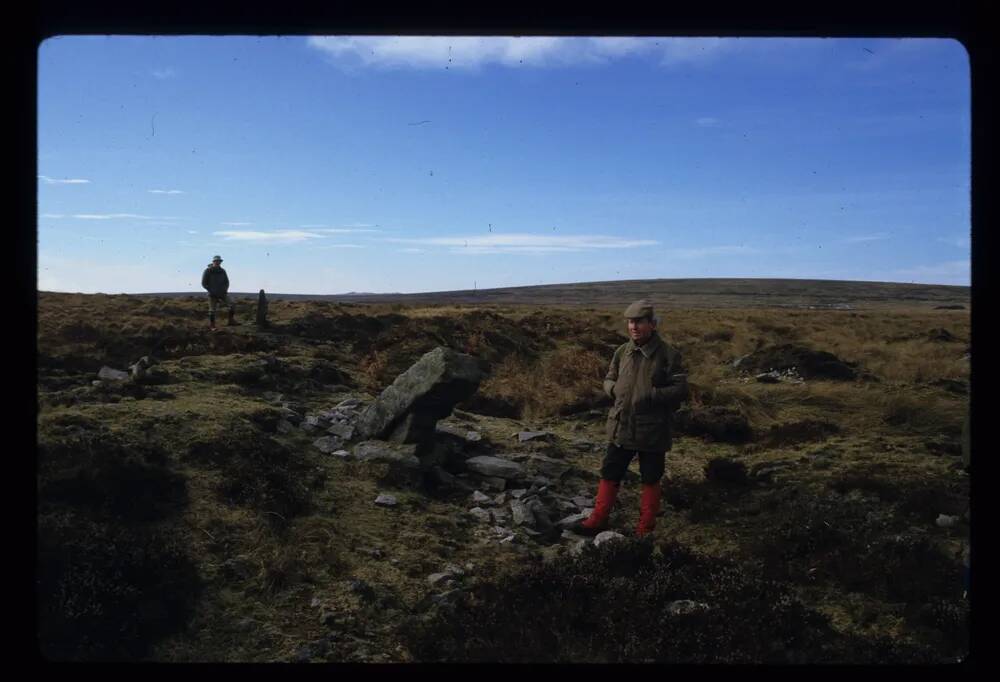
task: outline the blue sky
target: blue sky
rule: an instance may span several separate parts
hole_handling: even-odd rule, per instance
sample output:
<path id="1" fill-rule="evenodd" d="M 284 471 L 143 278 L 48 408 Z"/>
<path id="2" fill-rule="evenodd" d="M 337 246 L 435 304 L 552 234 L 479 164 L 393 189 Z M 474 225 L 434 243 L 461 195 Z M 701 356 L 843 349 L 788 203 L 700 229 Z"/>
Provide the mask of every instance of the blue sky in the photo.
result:
<path id="1" fill-rule="evenodd" d="M 937 39 L 321 37 L 217 37 L 65 36 L 45 41 L 38 53 L 38 289 L 114 293 L 200 291 L 200 273 L 215 253 L 222 254 L 234 291 L 332 294 L 352 291 L 411 292 L 623 279 L 695 277 L 775 277 L 970 284 L 970 86 L 967 54 L 959 42 Z"/>

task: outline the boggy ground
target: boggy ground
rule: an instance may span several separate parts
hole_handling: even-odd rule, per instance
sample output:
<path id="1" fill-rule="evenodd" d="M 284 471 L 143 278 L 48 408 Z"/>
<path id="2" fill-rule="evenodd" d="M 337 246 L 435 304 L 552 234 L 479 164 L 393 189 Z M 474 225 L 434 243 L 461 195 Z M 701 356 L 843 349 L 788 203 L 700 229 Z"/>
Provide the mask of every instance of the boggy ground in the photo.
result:
<path id="1" fill-rule="evenodd" d="M 352 397 L 368 402 L 422 354 L 440 344 L 480 357 L 489 374 L 477 394 L 447 421 L 483 435 L 467 454 L 538 452 L 570 466 L 553 487 L 567 496 L 594 494 L 607 405 L 599 386 L 614 346 L 625 340 L 620 309 L 370 305 L 278 300 L 270 305 L 271 328 L 256 330 L 251 307 L 240 308 L 241 326 L 208 334 L 204 300 L 43 293 L 39 295 L 38 392 L 39 645 L 52 658 L 196 661 L 521 661 L 948 662 L 965 653 L 968 607 L 961 597 L 961 552 L 968 529 L 968 479 L 961 465 L 959 438 L 967 404 L 969 312 L 929 308 L 831 310 L 685 309 L 666 311 L 661 330 L 683 353 L 693 385 L 692 404 L 668 461 L 663 512 L 652 544 L 623 541 L 573 554 L 573 542 L 541 543 L 521 530 L 507 543 L 471 513 L 469 494 L 394 480 L 383 466 L 344 461 L 313 448 L 317 431 L 278 428 L 288 408 L 311 415 Z M 829 352 L 857 369 L 855 380 L 800 379 L 789 369 L 779 383 L 759 383 L 732 363 L 789 344 Z M 103 365 L 124 370 L 141 356 L 153 356 L 163 373 L 151 384 L 92 384 Z M 638 510 L 637 475 L 630 473 L 611 521 L 618 531 L 634 527 Z M 737 430 L 702 429 L 696 416 L 718 414 L 741 421 Z M 525 430 L 549 430 L 550 440 L 519 444 L 513 434 Z M 396 495 L 398 506 L 384 509 L 372 503 L 380 492 Z M 940 513 L 959 518 L 951 527 L 935 524 Z"/>

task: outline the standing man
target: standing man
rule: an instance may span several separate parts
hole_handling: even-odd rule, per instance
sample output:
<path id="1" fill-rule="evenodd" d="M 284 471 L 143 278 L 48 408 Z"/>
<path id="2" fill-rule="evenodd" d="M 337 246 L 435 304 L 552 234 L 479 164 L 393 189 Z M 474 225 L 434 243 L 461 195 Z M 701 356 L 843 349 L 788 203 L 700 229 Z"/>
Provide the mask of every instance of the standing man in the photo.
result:
<path id="1" fill-rule="evenodd" d="M 586 520 L 578 523 L 574 530 L 585 535 L 595 535 L 608 527 L 608 519 L 629 463 L 638 456 L 642 485 L 639 521 L 635 536 L 642 538 L 653 531 L 660 506 L 661 490 L 660 482 L 665 470 L 666 452 L 672 448 L 672 414 L 688 396 L 687 376 L 683 372 L 681 354 L 662 340 L 656 331 L 657 322 L 652 305 L 648 300 L 639 300 L 629 305 L 624 314 L 631 340 L 616 349 L 604 382 L 604 390 L 614 401 L 607 420 L 608 447 L 600 471 L 600 480 L 594 510 Z"/>
<path id="2" fill-rule="evenodd" d="M 221 266 L 222 260 L 221 256 L 215 255 L 203 274 L 202 281 L 202 286 L 209 294 L 209 310 L 210 330 L 216 331 L 215 316 L 217 308 L 220 303 L 228 307 L 228 327 L 237 325 L 234 317 L 235 311 L 234 305 L 228 297 L 229 280 L 226 272 Z"/>

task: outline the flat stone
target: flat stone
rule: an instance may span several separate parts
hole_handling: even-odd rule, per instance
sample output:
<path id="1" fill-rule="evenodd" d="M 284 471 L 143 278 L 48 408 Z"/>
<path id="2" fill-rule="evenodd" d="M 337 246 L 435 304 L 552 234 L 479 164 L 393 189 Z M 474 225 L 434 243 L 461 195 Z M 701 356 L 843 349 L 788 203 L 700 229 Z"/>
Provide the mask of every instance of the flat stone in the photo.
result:
<path id="1" fill-rule="evenodd" d="M 523 431 L 517 433 L 518 442 L 527 442 L 533 440 L 544 439 L 549 440 L 553 437 L 552 433 L 544 431 Z"/>
<path id="2" fill-rule="evenodd" d="M 510 495 L 515 499 L 519 499 L 523 497 L 528 493 L 527 489 L 520 488 L 522 489 L 515 489 L 510 491 Z"/>
<path id="3" fill-rule="evenodd" d="M 435 431 L 439 433 L 444 433 L 459 438 L 468 443 L 478 442 L 482 440 L 482 435 L 475 431 L 470 430 L 464 427 L 440 421 L 435 424 Z"/>
<path id="4" fill-rule="evenodd" d="M 607 542 L 626 539 L 625 536 L 620 533 L 613 531 L 603 531 L 594 538 L 593 543 L 595 546 L 599 546 Z"/>
<path id="5" fill-rule="evenodd" d="M 510 514 L 506 511 L 502 509 L 492 509 L 490 511 L 492 515 L 493 522 L 501 525 L 510 523 L 511 519 Z"/>
<path id="6" fill-rule="evenodd" d="M 542 475 L 556 479 L 560 478 L 568 472 L 572 467 L 564 462 L 550 457 L 532 454 L 525 463 L 525 467 L 533 473 Z"/>
<path id="7" fill-rule="evenodd" d="M 672 615 L 685 615 L 709 609 L 709 605 L 705 603 L 685 599 L 670 602 L 666 606 L 667 612 Z"/>
<path id="8" fill-rule="evenodd" d="M 472 501 L 478 504 L 492 504 L 493 502 L 492 498 L 477 490 L 472 494 Z"/>
<path id="9" fill-rule="evenodd" d="M 506 488 L 507 482 L 505 478 L 486 476 L 481 479 L 483 486 L 491 490 L 502 491 Z"/>
<path id="10" fill-rule="evenodd" d="M 130 376 L 128 372 L 117 370 L 107 366 L 103 366 L 98 373 L 98 378 L 103 380 L 112 381 L 117 381 L 119 382 L 128 380 Z"/>
<path id="11" fill-rule="evenodd" d="M 593 498 L 586 496 L 576 496 L 571 499 L 572 503 L 579 507 L 585 507 L 593 505 Z"/>
<path id="12" fill-rule="evenodd" d="M 342 442 L 340 439 L 332 436 L 324 436 L 313 441 L 313 446 L 315 447 L 325 454 L 330 454 L 340 449 Z"/>
<path id="13" fill-rule="evenodd" d="M 430 585 L 434 586 L 451 582 L 455 579 L 452 573 L 446 572 L 437 572 L 439 573 L 434 573 L 427 577 L 427 581 Z"/>
<path id="14" fill-rule="evenodd" d="M 347 423 L 334 423 L 327 428 L 327 433 L 334 435 L 346 441 L 352 438 L 354 431 L 354 427 Z"/>
<path id="15" fill-rule="evenodd" d="M 768 372 L 759 374 L 755 376 L 756 381 L 763 383 L 779 383 L 781 380 L 781 374 L 775 371 L 771 371 L 773 372 Z"/>
<path id="16" fill-rule="evenodd" d="M 348 460 L 352 458 L 351 454 L 348 450 L 342 449 L 338 449 L 329 454 L 334 457 L 344 460 Z"/>
<path id="17" fill-rule="evenodd" d="M 440 467 L 432 467 L 430 471 L 432 478 L 439 484 L 460 489 L 461 490 L 470 491 L 474 489 L 462 480 L 451 474 Z"/>
<path id="18" fill-rule="evenodd" d="M 497 457 L 486 455 L 473 457 L 466 460 L 466 465 L 470 470 L 485 476 L 507 479 L 517 478 L 524 475 L 524 468 L 515 462 Z"/>
<path id="19" fill-rule="evenodd" d="M 477 506 L 470 509 L 469 513 L 477 517 L 480 521 L 488 523 L 492 521 L 492 516 L 489 510 L 484 509 L 481 507 Z"/>
<path id="20" fill-rule="evenodd" d="M 389 507 L 393 507 L 398 504 L 397 500 L 394 496 L 387 494 L 379 494 L 375 500 L 374 503 L 379 506 Z"/>
<path id="21" fill-rule="evenodd" d="M 361 401 L 358 398 L 350 397 L 339 402 L 335 407 L 339 409 L 349 408 L 353 408 L 361 405 Z"/>
<path id="22" fill-rule="evenodd" d="M 296 429 L 294 425 L 286 419 L 280 419 L 277 424 L 276 429 L 278 433 L 286 434 L 294 432 Z"/>

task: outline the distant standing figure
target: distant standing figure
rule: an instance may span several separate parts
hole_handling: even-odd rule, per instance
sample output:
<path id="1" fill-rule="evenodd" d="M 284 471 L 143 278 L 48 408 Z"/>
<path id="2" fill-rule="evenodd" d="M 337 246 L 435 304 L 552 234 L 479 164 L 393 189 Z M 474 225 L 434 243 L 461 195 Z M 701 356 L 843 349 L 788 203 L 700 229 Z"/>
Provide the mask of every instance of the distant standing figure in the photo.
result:
<path id="1" fill-rule="evenodd" d="M 600 479 L 594 508 L 588 519 L 577 523 L 573 530 L 588 535 L 594 535 L 608 527 L 608 519 L 629 464 L 633 458 L 638 458 L 642 485 L 639 521 L 635 536 L 644 537 L 653 531 L 660 506 L 662 477 L 665 471 L 666 452 L 672 448 L 672 429 L 673 413 L 690 393 L 683 368 L 681 354 L 662 339 L 656 331 L 657 323 L 652 304 L 644 299 L 629 305 L 624 314 L 631 340 L 615 349 L 604 383 L 604 391 L 615 401 L 608 414 L 607 427 L 608 446 L 600 471 Z"/>
<path id="2" fill-rule="evenodd" d="M 265 292 L 262 288 L 259 292 L 256 319 L 256 323 L 258 327 L 265 327 L 268 325 L 267 318 L 267 314 L 268 302 L 266 298 Z"/>
<path id="3" fill-rule="evenodd" d="M 203 274 L 202 281 L 202 287 L 208 292 L 209 300 L 209 312 L 210 330 L 216 331 L 215 320 L 216 310 L 220 303 L 228 307 L 228 326 L 234 326 L 238 324 L 235 320 L 235 307 L 228 297 L 229 281 L 226 271 L 221 267 L 222 259 L 220 255 L 215 255 Z"/>

